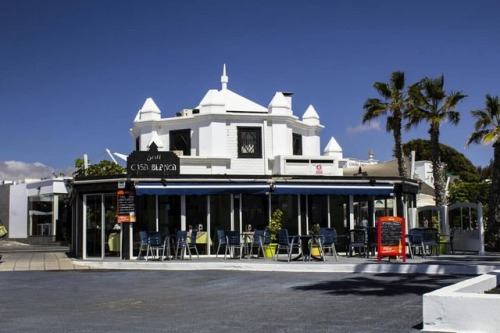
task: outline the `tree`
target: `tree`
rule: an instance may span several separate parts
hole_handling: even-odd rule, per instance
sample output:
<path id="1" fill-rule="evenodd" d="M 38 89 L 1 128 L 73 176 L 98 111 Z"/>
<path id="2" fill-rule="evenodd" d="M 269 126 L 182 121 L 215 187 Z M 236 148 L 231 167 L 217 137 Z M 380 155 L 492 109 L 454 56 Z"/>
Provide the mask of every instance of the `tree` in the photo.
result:
<path id="1" fill-rule="evenodd" d="M 449 175 L 455 175 L 459 177 L 461 181 L 470 182 L 479 182 L 481 179 L 481 175 L 478 168 L 468 159 L 464 155 L 453 148 L 441 143 L 439 144 L 442 163 L 445 165 L 445 173 Z M 411 151 L 415 151 L 415 159 L 418 161 L 431 160 L 431 156 L 430 141 L 423 139 L 414 139 L 403 144 L 403 151 L 406 156 L 410 155 Z"/>
<path id="2" fill-rule="evenodd" d="M 444 173 L 439 146 L 440 126 L 444 121 L 448 121 L 456 126 L 460 120 L 460 114 L 456 109 L 457 103 L 467 96 L 459 92 L 452 92 L 448 94 L 444 89 L 444 76 L 442 75 L 435 79 L 426 77 L 409 88 L 408 92 L 410 100 L 410 105 L 405 116 L 409 121 L 405 126 L 406 129 L 416 126 L 423 121 L 428 122 L 431 147 L 431 160 L 433 167 L 434 184 L 436 204 L 441 207 L 446 204 L 445 182 Z"/>
<path id="3" fill-rule="evenodd" d="M 119 165 L 113 162 L 107 160 L 103 160 L 96 164 L 89 165 L 87 169 L 84 168 L 84 163 L 83 159 L 78 158 L 75 161 L 76 172 L 73 172 L 73 177 L 77 178 L 81 177 L 90 176 L 106 176 L 117 175 L 126 173 L 126 169 Z"/>
<path id="4" fill-rule="evenodd" d="M 487 242 L 494 243 L 498 242 L 500 230 L 500 104 L 498 96 L 486 95 L 485 108 L 471 111 L 472 116 L 476 119 L 474 126 L 474 132 L 468 137 L 467 146 L 473 143 L 491 143 L 493 147 L 493 154 L 492 171 L 491 188 L 488 203 L 489 208 L 488 212 L 486 236 L 487 236 Z"/>
<path id="5" fill-rule="evenodd" d="M 361 122 L 366 123 L 383 115 L 387 115 L 386 131 L 393 133 L 395 148 L 395 156 L 398 162 L 398 170 L 401 177 L 407 178 L 407 174 L 402 151 L 402 140 L 401 135 L 403 115 L 405 111 L 407 103 L 407 94 L 405 90 L 405 77 L 404 72 L 398 71 L 392 73 L 389 83 L 375 82 L 373 86 L 384 100 L 376 98 L 370 98 L 364 103 L 363 108 L 365 111 Z"/>

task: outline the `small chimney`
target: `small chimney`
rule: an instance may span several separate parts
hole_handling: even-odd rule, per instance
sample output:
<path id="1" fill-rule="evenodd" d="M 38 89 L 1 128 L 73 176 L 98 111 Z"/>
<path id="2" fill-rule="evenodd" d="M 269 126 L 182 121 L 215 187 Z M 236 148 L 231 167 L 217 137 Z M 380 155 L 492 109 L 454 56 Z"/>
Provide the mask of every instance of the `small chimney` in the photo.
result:
<path id="1" fill-rule="evenodd" d="M 287 101 L 289 105 L 290 110 L 292 110 L 292 97 L 293 93 L 291 92 L 282 92 L 282 93 Z"/>

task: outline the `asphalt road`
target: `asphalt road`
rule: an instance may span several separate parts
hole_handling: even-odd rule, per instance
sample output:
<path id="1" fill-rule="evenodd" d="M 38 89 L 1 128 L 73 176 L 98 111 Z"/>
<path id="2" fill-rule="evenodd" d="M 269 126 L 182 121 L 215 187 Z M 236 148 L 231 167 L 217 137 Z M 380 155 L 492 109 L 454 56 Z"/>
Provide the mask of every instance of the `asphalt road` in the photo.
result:
<path id="1" fill-rule="evenodd" d="M 447 276 L 333 273 L 304 273 L 208 271 L 125 271 L 79 270 L 73 271 L 0 272 L 0 298 L 3 304 L 0 308 L 0 332 L 256 332 L 416 332 L 421 328 L 422 316 L 422 294 L 471 277 L 461 276 Z"/>

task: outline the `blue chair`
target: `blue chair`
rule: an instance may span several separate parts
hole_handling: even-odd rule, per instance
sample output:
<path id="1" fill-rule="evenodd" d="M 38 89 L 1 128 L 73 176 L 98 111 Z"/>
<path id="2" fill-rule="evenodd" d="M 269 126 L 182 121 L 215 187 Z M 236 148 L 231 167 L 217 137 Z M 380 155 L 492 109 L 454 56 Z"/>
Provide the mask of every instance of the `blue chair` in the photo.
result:
<path id="1" fill-rule="evenodd" d="M 138 259 L 140 259 L 143 249 L 147 252 L 148 246 L 148 233 L 145 231 L 139 231 L 140 244 L 139 251 L 137 258 Z"/>
<path id="2" fill-rule="evenodd" d="M 282 229 L 278 231 L 277 236 L 278 241 L 276 249 L 275 260 L 276 262 L 278 259 L 279 253 L 281 249 L 286 249 L 288 262 L 290 262 L 292 254 L 294 248 L 300 249 L 300 245 L 298 240 L 296 236 L 289 236 L 288 231 L 287 229 Z"/>
<path id="3" fill-rule="evenodd" d="M 182 260 L 184 257 L 184 251 L 186 250 L 189 255 L 190 259 L 192 259 L 190 248 L 187 241 L 187 231 L 177 231 L 176 234 L 176 238 L 175 245 L 176 243 L 175 250 L 175 256 L 176 260 L 179 256 Z"/>
<path id="4" fill-rule="evenodd" d="M 224 230 L 217 230 L 217 239 L 218 245 L 216 254 L 216 258 L 217 258 L 221 247 L 224 247 L 224 250 L 226 250 L 227 244 L 226 236 Z"/>
<path id="5" fill-rule="evenodd" d="M 239 259 L 241 259 L 242 255 L 243 248 L 243 244 L 241 241 L 240 231 L 228 231 L 226 237 L 226 249 L 224 257 L 225 260 L 228 252 L 229 250 L 230 256 L 235 257 L 236 249 L 239 248 Z"/>
<path id="6" fill-rule="evenodd" d="M 197 248 L 196 242 L 197 238 L 197 232 L 196 230 L 192 230 L 190 235 L 189 238 L 188 247 L 191 253 L 191 248 L 192 250 L 193 248 L 197 255 L 198 260 L 199 258 L 199 254 Z"/>
<path id="7" fill-rule="evenodd" d="M 167 235 L 164 239 L 163 245 L 162 258 L 162 262 L 166 257 L 169 261 L 171 258 L 171 239 L 170 235 Z"/>
<path id="8" fill-rule="evenodd" d="M 159 250 L 163 250 L 163 244 L 161 234 L 158 232 L 152 232 L 148 237 L 148 243 L 147 247 L 146 262 L 149 258 L 151 253 L 152 259 L 155 259 L 155 251 L 157 254 Z"/>
<path id="9" fill-rule="evenodd" d="M 253 235 L 251 244 L 250 245 L 250 257 L 253 257 L 253 252 L 254 248 L 257 248 L 257 258 L 259 257 L 259 253 L 262 252 L 262 256 L 264 256 L 264 251 L 265 231 L 263 230 L 255 230 Z"/>
<path id="10" fill-rule="evenodd" d="M 323 249 L 330 249 L 331 256 L 335 255 L 335 258 L 338 262 L 337 250 L 336 252 L 335 244 L 338 240 L 336 229 L 332 228 L 321 228 L 320 231 L 320 238 L 321 244 Z"/>

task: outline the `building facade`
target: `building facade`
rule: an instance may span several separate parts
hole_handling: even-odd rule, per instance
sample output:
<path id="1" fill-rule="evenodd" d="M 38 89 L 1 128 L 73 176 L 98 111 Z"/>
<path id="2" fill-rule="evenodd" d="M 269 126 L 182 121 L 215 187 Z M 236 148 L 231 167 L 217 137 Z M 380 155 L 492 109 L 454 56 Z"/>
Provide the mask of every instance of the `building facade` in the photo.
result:
<path id="1" fill-rule="evenodd" d="M 403 214 L 415 201 L 418 183 L 398 177 L 371 177 L 364 175 L 343 176 L 343 168 L 346 164 L 341 147 L 333 136 L 321 152 L 320 134 L 324 129 L 318 114 L 312 105 L 305 110 L 300 118 L 293 114 L 292 93 L 276 92 L 266 108 L 228 89 L 229 80 L 224 66 L 220 89 L 209 90 L 195 108 L 182 109 L 171 117 L 164 117 L 152 98 L 148 98 L 136 115 L 130 133 L 135 147 L 127 162 L 127 174 L 105 179 L 80 178 L 74 180 L 73 250 L 77 256 L 85 258 L 104 258 L 108 256 L 137 257 L 140 230 L 157 231 L 166 234 L 181 230 L 198 229 L 200 250 L 207 255 L 214 254 L 213 243 L 216 230 L 252 230 L 265 228 L 273 211 L 280 208 L 284 213 L 282 224 L 292 234 L 305 234 L 315 224 L 336 228 L 340 232 L 353 227 L 363 218 L 368 218 L 373 225 L 377 216 Z"/>

